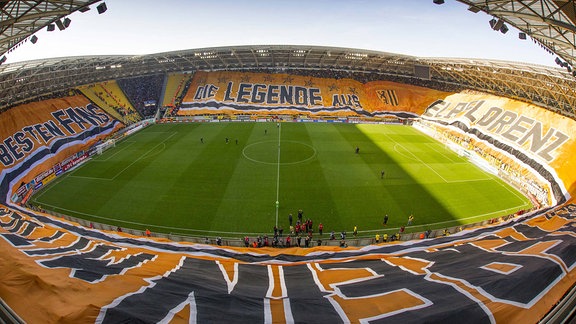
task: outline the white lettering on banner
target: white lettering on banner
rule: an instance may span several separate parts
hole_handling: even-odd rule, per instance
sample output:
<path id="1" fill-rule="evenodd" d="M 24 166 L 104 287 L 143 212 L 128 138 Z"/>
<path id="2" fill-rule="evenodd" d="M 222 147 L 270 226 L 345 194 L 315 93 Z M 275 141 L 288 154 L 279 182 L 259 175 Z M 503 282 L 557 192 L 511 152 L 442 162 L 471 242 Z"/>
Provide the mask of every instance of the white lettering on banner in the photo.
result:
<path id="1" fill-rule="evenodd" d="M 465 103 L 463 102 L 453 104 L 445 101 L 441 101 L 429 107 L 423 115 L 426 116 L 448 121 L 459 121 L 465 123 L 468 127 L 480 129 L 488 134 L 498 135 L 506 141 L 511 142 L 521 147 L 526 148 L 531 152 L 548 162 L 553 161 L 556 157 L 556 150 L 570 139 L 568 135 L 553 127 L 545 127 L 542 122 L 523 115 L 516 112 L 493 106 L 488 108 L 483 107 L 485 102 L 484 100 Z"/>
<path id="2" fill-rule="evenodd" d="M 320 88 L 291 85 L 255 84 L 242 82 L 236 85 L 231 80 L 224 89 L 223 102 L 232 102 L 244 104 L 283 105 L 295 106 L 318 107 L 323 106 L 323 98 Z M 332 106 L 336 108 L 346 107 L 347 106 L 356 109 L 362 109 L 359 96 L 355 94 L 334 93 L 332 96 Z M 220 88 L 212 84 L 206 84 L 197 86 L 193 99 L 195 101 L 214 100 Z"/>
<path id="3" fill-rule="evenodd" d="M 56 139 L 63 138 L 81 133 L 94 127 L 100 127 L 109 124 L 111 118 L 102 110 L 99 107 L 89 104 L 85 107 L 71 107 L 54 111 L 51 114 L 54 119 L 45 121 L 32 125 L 23 126 L 20 130 L 16 130 L 14 134 L 4 139 L 0 143 L 0 162 L 3 166 L 8 167 L 23 160 L 27 155 L 38 147 L 46 145 L 47 146 Z M 73 125 L 80 129 L 80 131 L 76 131 Z"/>

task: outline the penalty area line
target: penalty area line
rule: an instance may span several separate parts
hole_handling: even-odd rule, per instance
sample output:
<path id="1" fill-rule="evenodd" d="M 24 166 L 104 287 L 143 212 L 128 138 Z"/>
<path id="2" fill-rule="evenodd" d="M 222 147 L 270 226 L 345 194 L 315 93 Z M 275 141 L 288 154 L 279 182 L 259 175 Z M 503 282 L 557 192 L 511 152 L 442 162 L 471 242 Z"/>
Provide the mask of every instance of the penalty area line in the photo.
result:
<path id="1" fill-rule="evenodd" d="M 166 226 L 144 223 L 125 220 L 114 218 L 106 217 L 74 210 L 68 209 L 37 201 L 37 202 L 43 206 L 51 207 L 53 211 L 60 210 L 72 213 L 97 219 L 105 220 L 125 224 L 137 225 L 149 228 L 172 230 L 177 230 L 186 232 L 197 233 L 216 233 L 220 234 L 241 235 L 261 235 L 262 233 L 235 232 L 208 230 L 197 229 L 178 227 Z M 185 236 L 185 233 L 173 233 L 173 232 L 169 234 L 177 235 L 181 235 Z M 107 225 L 113 226 L 115 225 L 109 224 L 104 224 Z"/>

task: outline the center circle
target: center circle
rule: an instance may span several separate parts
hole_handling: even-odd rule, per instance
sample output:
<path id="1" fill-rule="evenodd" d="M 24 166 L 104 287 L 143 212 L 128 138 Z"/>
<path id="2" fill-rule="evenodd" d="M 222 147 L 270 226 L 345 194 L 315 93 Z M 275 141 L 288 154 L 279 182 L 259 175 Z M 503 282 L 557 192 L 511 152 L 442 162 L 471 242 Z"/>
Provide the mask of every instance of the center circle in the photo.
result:
<path id="1" fill-rule="evenodd" d="M 296 141 L 281 141 L 279 144 L 278 141 L 270 140 L 272 141 L 265 141 L 249 144 L 243 149 L 242 153 L 245 158 L 253 162 L 264 164 L 274 165 L 278 164 L 278 150 L 280 147 L 280 165 L 286 165 L 302 163 L 312 160 L 316 156 L 316 152 L 315 148 L 308 144 Z"/>

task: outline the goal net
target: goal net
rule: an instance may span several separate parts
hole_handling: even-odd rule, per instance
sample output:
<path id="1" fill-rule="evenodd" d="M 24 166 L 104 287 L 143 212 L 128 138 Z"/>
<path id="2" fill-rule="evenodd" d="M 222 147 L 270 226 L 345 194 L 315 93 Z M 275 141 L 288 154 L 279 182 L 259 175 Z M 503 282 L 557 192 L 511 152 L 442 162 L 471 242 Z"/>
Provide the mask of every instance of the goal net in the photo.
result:
<path id="1" fill-rule="evenodd" d="M 105 142 L 96 146 L 96 153 L 99 155 L 103 153 L 103 152 L 112 147 L 115 147 L 115 141 L 114 139 L 110 139 Z"/>

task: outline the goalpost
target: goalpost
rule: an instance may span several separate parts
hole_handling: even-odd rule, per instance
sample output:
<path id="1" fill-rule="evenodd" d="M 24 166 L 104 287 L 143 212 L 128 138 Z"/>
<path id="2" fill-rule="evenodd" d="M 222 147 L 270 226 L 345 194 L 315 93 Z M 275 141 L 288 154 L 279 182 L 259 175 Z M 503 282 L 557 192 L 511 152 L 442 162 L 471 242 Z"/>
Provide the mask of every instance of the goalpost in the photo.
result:
<path id="1" fill-rule="evenodd" d="M 96 153 L 100 156 L 103 152 L 112 147 L 115 147 L 115 139 L 110 139 L 105 142 L 96 146 Z"/>

